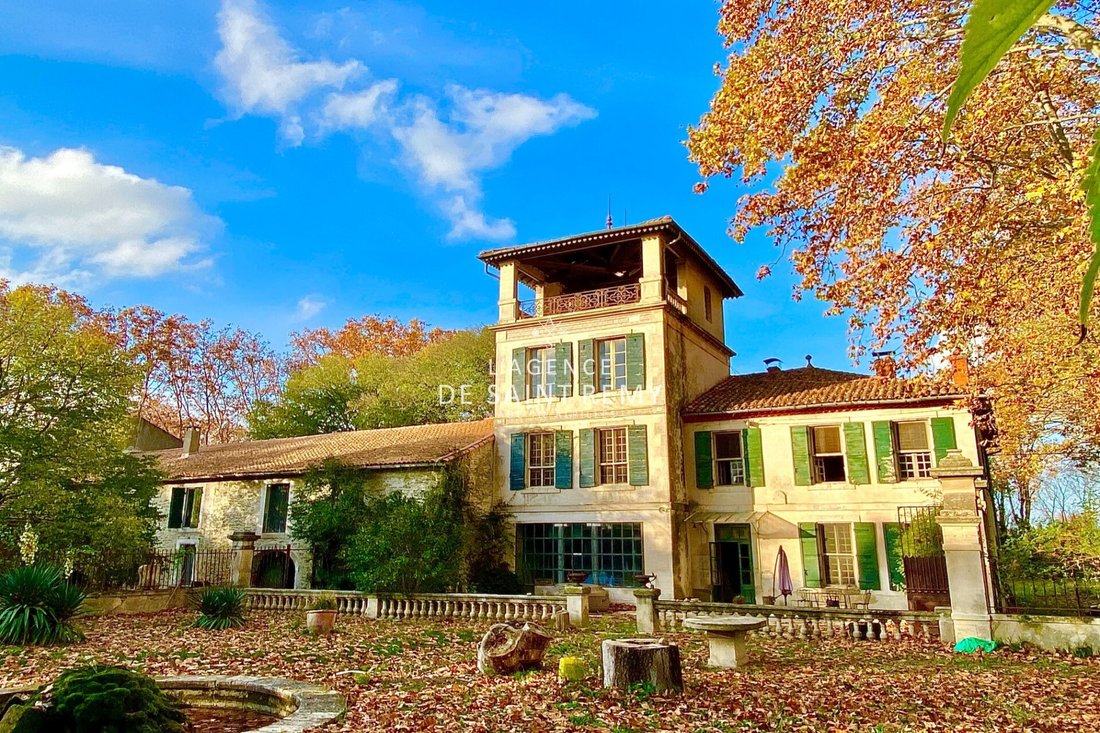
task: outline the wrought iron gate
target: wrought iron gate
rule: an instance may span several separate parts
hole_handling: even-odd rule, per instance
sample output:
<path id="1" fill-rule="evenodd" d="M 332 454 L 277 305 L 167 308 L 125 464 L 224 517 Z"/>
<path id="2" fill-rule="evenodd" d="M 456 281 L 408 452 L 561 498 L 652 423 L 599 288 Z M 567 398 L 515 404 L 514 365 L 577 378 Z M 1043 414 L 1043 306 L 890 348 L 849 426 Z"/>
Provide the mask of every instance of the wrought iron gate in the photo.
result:
<path id="1" fill-rule="evenodd" d="M 943 548 L 942 532 L 936 520 L 939 508 L 934 506 L 909 506 L 898 508 L 898 519 L 901 529 L 899 540 L 909 606 L 911 610 L 931 610 L 936 606 L 950 605 L 950 599 L 946 560 Z"/>

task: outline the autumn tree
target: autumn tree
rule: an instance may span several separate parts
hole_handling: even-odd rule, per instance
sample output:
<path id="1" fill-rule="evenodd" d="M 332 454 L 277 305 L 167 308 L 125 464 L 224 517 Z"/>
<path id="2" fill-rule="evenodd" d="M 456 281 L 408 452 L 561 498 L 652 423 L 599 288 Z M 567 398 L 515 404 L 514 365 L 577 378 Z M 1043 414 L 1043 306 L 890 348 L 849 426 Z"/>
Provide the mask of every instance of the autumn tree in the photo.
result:
<path id="1" fill-rule="evenodd" d="M 1027 487 L 1048 461 L 1068 457 L 1079 462 L 1094 461 L 1100 437 L 1095 407 L 1100 397 L 1100 352 L 1095 331 L 1077 346 L 1077 297 L 1091 250 L 1081 184 L 1094 129 L 1100 121 L 1100 58 L 1080 50 L 1082 37 L 1095 43 L 1100 22 L 1092 3 L 1075 3 L 1070 15 L 1044 17 L 1008 53 L 968 101 L 946 145 L 942 138 L 946 97 L 955 78 L 963 22 L 970 3 L 962 0 L 729 0 L 721 6 L 719 31 L 732 53 L 717 71 L 722 83 L 700 123 L 689 131 L 688 148 L 704 177 L 735 176 L 751 186 L 731 219 L 730 232 L 737 241 L 762 228 L 791 260 L 801 280 L 795 294 L 812 293 L 849 318 L 852 354 L 858 357 L 875 348 L 897 348 L 904 367 L 923 370 L 956 351 L 970 358 L 973 396 L 992 397 L 1001 437 L 1000 468 Z"/>
<path id="2" fill-rule="evenodd" d="M 392 357 L 408 356 L 447 335 L 446 331 L 438 328 L 428 329 L 425 323 L 416 319 L 403 323 L 394 318 L 368 315 L 357 319 L 353 318 L 334 331 L 324 327 L 306 330 L 292 334 L 289 362 L 291 368 L 299 368 L 316 363 L 323 356 L 334 355 L 349 359 L 353 359 L 370 354 Z"/>
<path id="3" fill-rule="evenodd" d="M 474 331 L 453 331 L 412 352 L 403 354 L 364 353 L 354 357 L 339 353 L 328 353 L 292 372 L 281 395 L 275 400 L 258 402 L 249 416 L 249 433 L 254 438 L 268 438 L 484 418 L 492 413 L 489 390 L 492 382 L 489 366 L 494 354 L 494 336 L 487 328 Z"/>

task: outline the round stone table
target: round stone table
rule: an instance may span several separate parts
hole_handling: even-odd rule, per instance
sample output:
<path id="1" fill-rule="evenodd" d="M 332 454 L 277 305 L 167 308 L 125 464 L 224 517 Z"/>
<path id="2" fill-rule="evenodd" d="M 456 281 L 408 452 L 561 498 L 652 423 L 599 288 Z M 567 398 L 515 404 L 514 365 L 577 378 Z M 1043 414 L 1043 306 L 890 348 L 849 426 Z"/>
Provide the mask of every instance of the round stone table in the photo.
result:
<path id="1" fill-rule="evenodd" d="M 742 665 L 747 661 L 746 638 L 749 631 L 757 630 L 766 626 L 766 620 L 744 616 L 714 616 L 710 617 L 691 617 L 683 619 L 683 627 L 706 632 L 709 646 L 709 666 L 721 668 L 734 668 Z"/>

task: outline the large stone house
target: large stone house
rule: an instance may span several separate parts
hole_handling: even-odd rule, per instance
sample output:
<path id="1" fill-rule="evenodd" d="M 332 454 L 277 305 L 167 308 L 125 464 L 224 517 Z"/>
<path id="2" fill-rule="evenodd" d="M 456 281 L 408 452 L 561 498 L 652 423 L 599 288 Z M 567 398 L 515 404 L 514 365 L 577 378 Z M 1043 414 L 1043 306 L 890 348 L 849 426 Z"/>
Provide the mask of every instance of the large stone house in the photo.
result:
<path id="1" fill-rule="evenodd" d="M 756 602 L 778 593 L 775 574 L 781 549 L 787 559 L 795 587 L 852 586 L 870 592 L 872 606 L 903 608 L 915 598 L 898 547 L 903 527 L 937 504 L 938 483 L 929 475 L 950 450 L 958 450 L 976 465 L 986 465 L 981 441 L 967 410 L 959 406 L 964 366 L 945 385 L 896 379 L 885 367 L 875 376 L 806 367 L 731 375 L 724 302 L 743 294 L 728 274 L 671 217 L 549 241 L 481 252 L 480 259 L 499 274 L 494 420 L 189 448 L 158 453 L 171 479 L 161 498 L 167 522 L 159 537 L 166 547 L 184 542 L 219 541 L 232 531 L 255 526 L 270 546 L 286 544 L 286 503 L 304 470 L 327 457 L 379 469 L 388 488 L 416 493 L 427 475 L 453 457 L 476 449 L 493 467 L 480 473 L 487 492 L 508 506 L 515 532 L 515 569 L 529 587 L 563 583 L 572 572 L 609 589 L 613 599 L 632 600 L 629 589 L 651 574 L 666 596 Z M 305 583 L 307 556 L 298 557 L 297 585 Z M 384 444 L 380 454 L 353 446 Z"/>

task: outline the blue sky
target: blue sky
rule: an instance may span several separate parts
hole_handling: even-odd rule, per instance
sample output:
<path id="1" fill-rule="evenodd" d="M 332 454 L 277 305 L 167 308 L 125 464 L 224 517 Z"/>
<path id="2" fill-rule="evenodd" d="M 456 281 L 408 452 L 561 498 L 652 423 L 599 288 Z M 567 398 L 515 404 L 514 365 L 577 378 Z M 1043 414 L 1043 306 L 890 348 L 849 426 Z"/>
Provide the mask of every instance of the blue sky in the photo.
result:
<path id="1" fill-rule="evenodd" d="M 761 232 L 745 245 L 733 244 L 724 231 L 743 190 L 736 181 L 715 182 L 705 196 L 691 192 L 698 177 L 681 143 L 717 88 L 712 66 L 725 55 L 715 30 L 718 6 L 711 1 L 633 3 L 627 13 L 614 3 L 412 3 L 366 0 L 301 3 L 242 0 L 112 0 L 106 3 L 0 1 L 0 275 L 17 280 L 50 281 L 86 294 L 97 305 L 147 304 L 260 332 L 280 349 L 291 332 L 373 312 L 455 329 L 493 321 L 497 288 L 475 256 L 478 250 L 601 228 L 610 193 L 616 224 L 671 214 L 728 269 L 747 295 L 726 305 L 728 341 L 735 350 L 734 371 L 755 371 L 769 355 L 798 367 L 809 352 L 820 367 L 847 368 L 845 322 L 824 316 L 822 302 L 792 302 L 790 265 L 777 265 L 774 276 L 758 284 L 753 273 L 779 254 Z"/>

